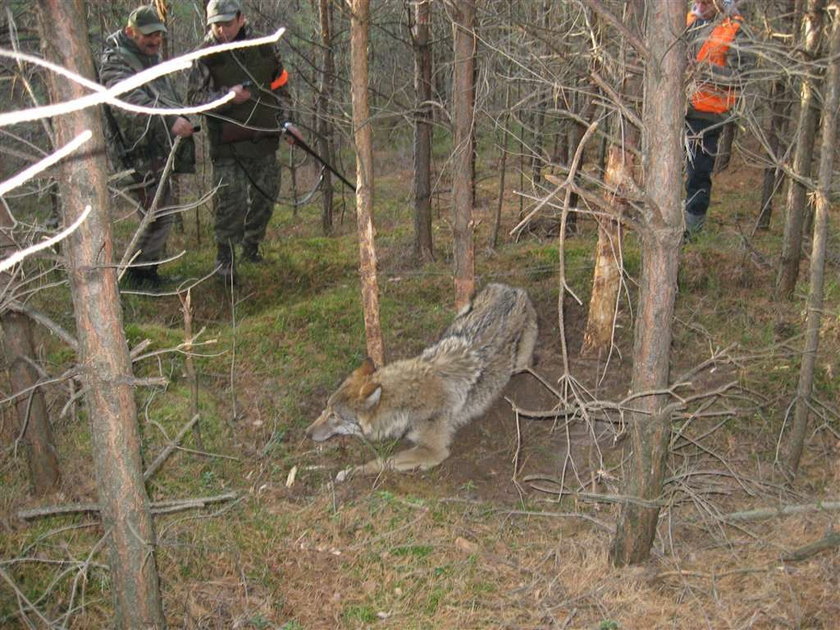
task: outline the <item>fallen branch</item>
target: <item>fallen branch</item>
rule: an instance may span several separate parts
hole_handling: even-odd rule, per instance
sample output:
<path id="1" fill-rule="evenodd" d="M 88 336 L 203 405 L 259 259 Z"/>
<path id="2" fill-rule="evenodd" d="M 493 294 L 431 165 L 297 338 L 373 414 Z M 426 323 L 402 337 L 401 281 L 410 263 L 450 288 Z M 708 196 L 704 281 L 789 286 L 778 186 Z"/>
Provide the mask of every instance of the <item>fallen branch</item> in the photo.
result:
<path id="1" fill-rule="evenodd" d="M 233 500 L 238 496 L 236 492 L 229 492 L 224 494 L 208 497 L 202 497 L 152 502 L 150 508 L 152 514 L 161 514 L 188 509 L 201 508 L 210 504 Z M 101 508 L 98 503 L 87 503 L 83 504 L 76 504 L 53 506 L 48 506 L 18 511 L 17 516 L 24 521 L 39 518 L 59 515 L 91 512 L 99 512 Z"/>
<path id="2" fill-rule="evenodd" d="M 840 546 L 840 532 L 831 532 L 823 538 L 819 540 L 799 548 L 783 556 L 784 561 L 802 561 L 827 549 Z"/>
<path id="3" fill-rule="evenodd" d="M 840 501 L 830 501 L 828 502 L 817 502 L 812 504 L 792 505 L 787 505 L 774 508 L 762 508 L 723 515 L 720 519 L 727 522 L 734 521 L 754 521 L 774 517 L 778 517 L 807 512 L 814 512 L 832 510 L 840 510 Z"/>
<path id="4" fill-rule="evenodd" d="M 183 426 L 176 436 L 163 450 L 146 470 L 143 476 L 145 482 L 153 476 L 171 454 L 180 444 L 186 433 L 195 425 L 199 418 L 199 414 L 195 414 L 191 420 Z"/>

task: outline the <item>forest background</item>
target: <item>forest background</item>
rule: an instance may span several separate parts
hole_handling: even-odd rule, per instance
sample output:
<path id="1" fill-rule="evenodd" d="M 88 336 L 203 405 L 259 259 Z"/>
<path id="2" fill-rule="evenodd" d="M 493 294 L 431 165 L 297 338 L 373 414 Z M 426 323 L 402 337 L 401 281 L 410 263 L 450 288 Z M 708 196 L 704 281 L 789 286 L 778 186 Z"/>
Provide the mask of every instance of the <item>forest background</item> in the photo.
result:
<path id="1" fill-rule="evenodd" d="M 1 117 L 4 258 L 40 242 L 93 208 L 71 237 L 4 269 L 2 324 L 8 383 L 2 412 L 3 464 L 0 620 L 19 627 L 131 627 L 139 619 L 177 627 L 831 627 L 838 612 L 838 330 L 836 153 L 838 3 L 820 0 L 741 3 L 758 63 L 750 72 L 716 177 L 708 232 L 691 244 L 681 244 L 681 113 L 692 81 L 681 46 L 685 2 L 636 2 L 344 2 L 246 2 L 248 18 L 261 33 L 288 27 L 280 40 L 297 104 L 293 118 L 320 153 L 357 184 L 355 195 L 299 151 L 283 148 L 283 190 L 267 243 L 267 265 L 244 267 L 241 286 L 233 294 L 205 277 L 212 267 L 209 169 L 199 141 L 199 172 L 175 177 L 182 211 L 166 269 L 185 278 L 180 290 L 163 297 L 116 292 L 117 270 L 138 223 L 101 155 L 67 161 L 13 189 L 10 178 L 76 137 L 75 128 L 101 129 L 98 107 L 11 123 Z M 473 287 L 497 280 L 528 289 L 542 326 L 534 373 L 518 375 L 493 410 L 457 435 L 453 455 L 434 471 L 333 483 L 336 471 L 394 447 L 342 439 L 315 449 L 302 434 L 334 387 L 367 353 L 390 360 L 415 354 L 435 338 Z M 129 2 L 5 2 L 2 19 L 2 116 L 92 93 L 90 88 L 21 57 L 39 54 L 88 78 L 104 37 L 125 22 Z M 165 3 L 170 57 L 192 50 L 203 33 L 202 2 Z"/>

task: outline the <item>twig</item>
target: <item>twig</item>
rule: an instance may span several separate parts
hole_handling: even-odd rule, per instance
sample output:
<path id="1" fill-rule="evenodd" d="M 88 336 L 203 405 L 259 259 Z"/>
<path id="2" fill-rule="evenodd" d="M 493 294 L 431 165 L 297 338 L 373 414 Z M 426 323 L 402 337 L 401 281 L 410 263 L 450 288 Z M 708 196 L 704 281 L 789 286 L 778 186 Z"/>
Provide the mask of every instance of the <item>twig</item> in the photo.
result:
<path id="1" fill-rule="evenodd" d="M 840 546 L 840 532 L 831 532 L 823 538 L 819 540 L 799 548 L 783 556 L 784 561 L 802 561 L 827 549 Z"/>
<path id="2" fill-rule="evenodd" d="M 32 307 L 17 300 L 10 300 L 4 304 L 9 310 L 23 314 L 33 321 L 41 325 L 58 337 L 75 351 L 78 349 L 78 342 L 74 336 L 44 313 Z"/>
<path id="3" fill-rule="evenodd" d="M 162 501 L 151 503 L 150 508 L 152 514 L 166 513 L 179 510 L 204 507 L 209 504 L 233 500 L 238 496 L 236 492 L 230 492 L 209 497 L 202 497 Z M 101 508 L 98 503 L 85 503 L 54 506 L 46 506 L 16 512 L 19 519 L 26 520 L 59 515 L 89 512 L 99 512 Z"/>
<path id="4" fill-rule="evenodd" d="M 773 508 L 762 508 L 751 510 L 732 513 L 720 516 L 720 519 L 726 521 L 753 521 L 767 518 L 784 516 L 808 512 L 815 512 L 833 510 L 840 510 L 840 501 L 830 501 L 824 502 L 820 501 L 815 503 L 795 505 L 786 505 Z"/>
<path id="5" fill-rule="evenodd" d="M 143 476 L 145 482 L 152 477 L 178 446 L 185 435 L 196 423 L 201 415 L 195 414 L 191 420 L 183 426 L 176 436 L 163 450 L 146 470 Z"/>
<path id="6" fill-rule="evenodd" d="M 163 170 L 158 180 L 154 196 L 151 205 L 143 214 L 142 218 L 129 243 L 118 266 L 118 274 L 121 279 L 122 273 L 129 264 L 132 256 L 136 256 L 135 248 L 143 233 L 147 226 L 151 224 L 159 216 L 158 207 L 168 184 L 168 180 L 174 166 L 175 158 L 183 138 L 179 136 L 175 138 L 169 153 Z"/>
<path id="7" fill-rule="evenodd" d="M 0 567 L 0 577 L 11 587 L 19 601 L 35 613 L 35 614 L 47 627 L 51 627 L 52 625 L 49 620 L 44 617 L 41 613 L 29 600 L 7 573 Z M 22 605 L 20 611 L 27 625 L 32 625 L 26 617 Z"/>

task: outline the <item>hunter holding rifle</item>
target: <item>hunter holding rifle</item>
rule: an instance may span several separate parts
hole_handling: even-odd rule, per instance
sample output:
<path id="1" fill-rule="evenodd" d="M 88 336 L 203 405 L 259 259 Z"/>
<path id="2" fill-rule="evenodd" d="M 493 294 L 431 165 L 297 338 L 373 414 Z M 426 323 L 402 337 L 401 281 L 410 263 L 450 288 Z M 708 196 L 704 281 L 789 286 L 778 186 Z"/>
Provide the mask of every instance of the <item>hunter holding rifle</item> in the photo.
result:
<path id="1" fill-rule="evenodd" d="M 231 91 L 236 95 L 231 101 L 206 114 L 210 156 L 213 167 L 213 181 L 220 186 L 214 205 L 214 234 L 217 246 L 216 275 L 231 285 L 236 277 L 234 247 L 241 244 L 242 258 L 256 264 L 263 260 L 260 250 L 279 190 L 279 172 L 276 154 L 283 131 L 284 109 L 291 103 L 286 87 L 288 77 L 275 45 L 260 45 L 227 51 L 202 57 L 195 62 L 190 75 L 188 99 L 192 105 L 205 104 Z M 254 34 L 247 22 L 239 0 L 210 0 L 206 8 L 209 31 L 199 48 L 253 38 Z M 300 135 L 292 125 L 288 131 L 293 135 Z"/>
<path id="2" fill-rule="evenodd" d="M 141 213 L 150 211 L 169 154 L 177 137 L 183 138 L 175 157 L 174 172 L 194 173 L 193 124 L 184 116 L 138 114 L 114 107 L 104 106 L 110 156 L 115 168 L 132 170 L 133 184 L 129 190 L 139 202 Z M 159 63 L 162 41 L 167 30 L 154 6 L 141 6 L 130 13 L 126 26 L 108 37 L 101 57 L 99 75 L 102 85 L 109 87 Z M 166 280 L 158 274 L 158 265 L 165 256 L 166 241 L 175 218 L 174 214 L 163 212 L 155 217 L 143 231 L 136 245 L 132 262 L 126 272 L 126 285 L 138 289 L 160 289 Z M 169 77 L 164 75 L 118 97 L 131 104 L 150 107 L 175 108 L 184 107 Z M 170 205 L 172 189 L 165 181 L 159 208 Z"/>

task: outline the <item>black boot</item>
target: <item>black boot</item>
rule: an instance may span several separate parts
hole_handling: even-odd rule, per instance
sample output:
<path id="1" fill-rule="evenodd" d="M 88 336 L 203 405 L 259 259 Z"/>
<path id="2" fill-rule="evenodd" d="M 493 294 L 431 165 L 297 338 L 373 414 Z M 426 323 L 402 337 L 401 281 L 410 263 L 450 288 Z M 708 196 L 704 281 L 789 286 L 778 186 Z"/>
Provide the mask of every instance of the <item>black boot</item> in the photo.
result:
<path id="1" fill-rule="evenodd" d="M 259 250 L 258 244 L 244 243 L 242 249 L 243 258 L 250 263 L 262 263 L 264 259 Z"/>
<path id="2" fill-rule="evenodd" d="M 164 288 L 165 280 L 158 273 L 156 264 L 155 266 L 129 267 L 126 271 L 124 278 L 125 288 L 141 291 L 154 292 L 159 291 Z"/>

